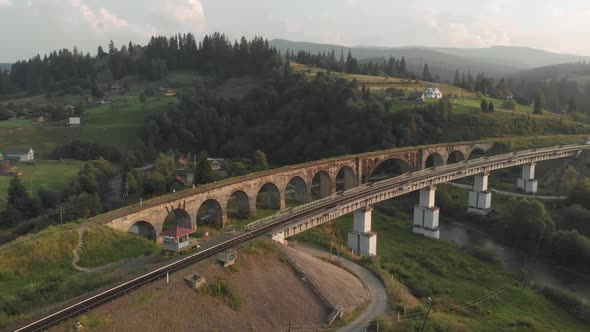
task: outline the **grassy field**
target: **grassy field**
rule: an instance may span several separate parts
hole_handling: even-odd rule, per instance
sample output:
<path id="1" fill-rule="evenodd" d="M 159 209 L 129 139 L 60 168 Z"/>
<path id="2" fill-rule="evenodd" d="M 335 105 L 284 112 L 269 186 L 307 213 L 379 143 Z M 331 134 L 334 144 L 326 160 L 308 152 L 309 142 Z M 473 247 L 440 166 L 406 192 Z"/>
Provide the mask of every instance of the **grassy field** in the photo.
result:
<path id="1" fill-rule="evenodd" d="M 147 98 L 144 110 L 136 95 L 123 98 L 113 106 L 107 104 L 89 108 L 82 118 L 83 125 L 79 127 L 67 127 L 53 123 L 49 123 L 32 125 L 32 121 L 26 126 L 24 121 L 16 128 L 11 127 L 8 123 L 2 126 L 0 121 L 0 151 L 4 148 L 11 146 L 32 146 L 41 159 L 46 159 L 58 145 L 62 145 L 77 139 L 83 139 L 105 145 L 110 145 L 123 150 L 135 142 L 143 125 L 145 115 L 151 112 L 164 111 L 178 102 L 175 97 L 159 97 Z"/>
<path id="2" fill-rule="evenodd" d="M 102 105 L 94 108 L 88 111 L 86 117 L 82 120 L 86 123 L 82 128 L 80 138 L 105 145 L 110 145 L 123 150 L 136 141 L 143 127 L 145 115 L 152 112 L 164 111 L 177 103 L 177 99 L 173 97 L 148 98 L 145 104 L 145 109 L 142 111 L 142 105 L 136 97 L 126 97 L 127 101 L 118 103 L 117 105 Z"/>
<path id="3" fill-rule="evenodd" d="M 0 121 L 0 129 L 12 129 L 29 126 L 33 124 L 33 121 L 29 119 L 19 119 L 17 120 L 12 120 Z"/>
<path id="4" fill-rule="evenodd" d="M 402 89 L 408 91 L 422 91 L 429 87 L 437 87 L 445 94 L 449 94 L 467 96 L 473 94 L 462 89 L 443 84 L 437 83 L 410 80 L 406 79 L 378 76 L 350 74 L 343 74 L 335 72 L 335 75 L 351 80 L 356 79 L 358 86 L 360 87 L 364 84 L 373 92 L 378 94 L 385 91 L 388 88 Z M 295 73 L 296 72 L 303 73 L 308 76 L 313 77 L 320 71 L 327 71 L 324 69 L 304 65 L 296 63 L 290 63 Z"/>
<path id="5" fill-rule="evenodd" d="M 84 245 L 78 265 L 88 268 L 94 268 L 125 259 L 146 255 L 154 254 L 160 250 L 159 246 L 152 241 L 142 237 L 116 231 L 107 227 L 97 226 L 89 229 L 84 237 Z"/>
<path id="6" fill-rule="evenodd" d="M 51 190 L 60 190 L 66 187 L 77 174 L 85 162 L 72 160 L 64 160 L 62 161 L 43 161 L 36 164 L 28 164 L 22 163 L 18 165 L 18 170 L 23 173 L 21 179 L 26 188 L 35 195 L 41 186 Z M 5 205 L 6 196 L 11 177 L 5 176 L 0 176 L 0 208 Z"/>
<path id="7" fill-rule="evenodd" d="M 514 280 L 515 276 L 505 271 L 501 266 L 481 260 L 447 243 L 412 234 L 408 215 L 395 211 L 384 212 L 377 208 L 373 213 L 373 230 L 378 233 L 378 253 L 380 258 L 376 263 L 383 269 L 409 287 L 413 294 L 420 299 L 423 305 L 419 310 L 423 311 L 427 302 L 426 297 L 431 296 L 434 301 L 433 312 L 430 317 L 428 331 L 554 331 L 558 330 L 571 331 L 587 331 L 589 327 L 580 322 L 567 313 L 544 298 L 540 293 L 533 289 L 521 289 Z M 352 227 L 352 217 L 349 215 L 298 236 L 299 239 L 314 243 L 327 244 L 331 233 L 335 231 L 343 249 L 345 248 L 346 234 Z M 402 324 L 407 330 L 416 331 L 422 321 L 414 319 Z M 393 316 L 398 311 L 403 311 L 404 304 L 393 299 Z"/>
<path id="8" fill-rule="evenodd" d="M 0 303 L 0 330 L 13 321 L 24 318 L 30 313 L 41 307 L 66 300 L 97 289 L 125 277 L 117 272 L 93 273 L 80 273 L 75 271 L 72 265 L 73 250 L 78 244 L 78 224 L 67 224 L 61 226 L 51 227 L 38 233 L 25 236 L 7 244 L 0 246 Z M 105 227 L 89 228 L 85 238 L 88 250 L 82 256 L 82 262 L 92 266 L 110 263 L 123 259 L 134 257 L 157 251 L 158 247 L 149 241 L 133 235 L 119 232 Z"/>

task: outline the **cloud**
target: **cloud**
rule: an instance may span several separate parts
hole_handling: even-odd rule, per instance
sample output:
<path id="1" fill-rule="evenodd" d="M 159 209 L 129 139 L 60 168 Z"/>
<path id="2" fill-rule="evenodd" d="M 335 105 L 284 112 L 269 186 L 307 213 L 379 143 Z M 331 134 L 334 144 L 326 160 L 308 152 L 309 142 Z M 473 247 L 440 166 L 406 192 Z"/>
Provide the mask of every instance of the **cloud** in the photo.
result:
<path id="1" fill-rule="evenodd" d="M 94 32 L 101 32 L 105 30 L 114 30 L 119 29 L 126 28 L 130 25 L 127 20 L 123 19 L 103 8 L 99 9 L 98 15 L 93 12 L 87 5 L 83 3 L 79 0 L 70 0 L 73 7 L 78 9 L 85 22 L 89 25 Z"/>
<path id="2" fill-rule="evenodd" d="M 476 23 L 472 25 L 468 25 L 464 23 L 450 23 L 448 26 L 447 35 L 447 39 L 453 46 L 472 47 L 488 47 L 498 45 L 511 45 L 511 39 L 507 32 L 491 27 L 486 28 L 484 23 Z"/>
<path id="3" fill-rule="evenodd" d="M 12 4 L 11 0 L 0 0 L 0 7 L 8 7 L 12 5 Z"/>
<path id="4" fill-rule="evenodd" d="M 191 27 L 198 31 L 202 31 L 204 27 L 205 21 L 205 15 L 204 11 L 203 6 L 200 0 L 187 0 L 179 2 L 175 1 L 167 4 L 166 8 L 169 13 L 178 21 Z"/>

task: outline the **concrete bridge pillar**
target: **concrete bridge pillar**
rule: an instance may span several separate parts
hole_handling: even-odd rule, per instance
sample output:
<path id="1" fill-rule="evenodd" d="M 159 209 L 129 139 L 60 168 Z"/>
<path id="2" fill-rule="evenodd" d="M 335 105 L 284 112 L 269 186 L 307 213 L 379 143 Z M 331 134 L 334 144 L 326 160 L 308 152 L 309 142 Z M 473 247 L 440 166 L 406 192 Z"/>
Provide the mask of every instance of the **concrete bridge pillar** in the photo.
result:
<path id="1" fill-rule="evenodd" d="M 363 256 L 371 256 L 376 255 L 377 241 L 377 234 L 371 231 L 372 207 L 367 207 L 354 211 L 354 217 L 353 230 L 348 233 L 348 248 L 354 253 Z"/>
<path id="2" fill-rule="evenodd" d="M 528 164 L 522 166 L 522 177 L 517 180 L 517 187 L 522 190 L 526 193 L 531 193 L 533 194 L 537 192 L 537 186 L 538 182 L 535 178 L 535 169 L 536 163 L 532 163 Z"/>
<path id="3" fill-rule="evenodd" d="M 413 228 L 413 232 L 417 234 L 421 234 L 425 236 L 438 239 L 440 235 L 439 226 L 439 208 L 435 206 L 435 195 L 436 187 L 433 186 L 420 190 L 419 204 L 414 207 Z"/>
<path id="4" fill-rule="evenodd" d="M 469 193 L 468 203 L 468 207 L 467 212 L 470 213 L 482 215 L 489 213 L 491 206 L 491 201 L 492 193 L 488 189 L 488 179 L 489 173 L 482 173 L 484 174 L 479 174 L 474 177 L 474 182 L 473 189 Z"/>

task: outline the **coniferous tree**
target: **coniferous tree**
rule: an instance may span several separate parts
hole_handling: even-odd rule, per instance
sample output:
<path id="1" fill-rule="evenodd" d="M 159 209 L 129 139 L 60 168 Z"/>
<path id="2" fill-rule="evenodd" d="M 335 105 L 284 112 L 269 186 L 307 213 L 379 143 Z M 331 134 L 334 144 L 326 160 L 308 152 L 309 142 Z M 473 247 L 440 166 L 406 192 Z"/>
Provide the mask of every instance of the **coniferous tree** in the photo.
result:
<path id="1" fill-rule="evenodd" d="M 402 76 L 405 77 L 407 72 L 406 69 L 406 64 L 405 57 L 402 57 L 401 61 L 400 62 L 400 66 L 399 64 L 400 69 L 399 71 Z"/>
<path id="2" fill-rule="evenodd" d="M 268 169 L 268 164 L 266 154 L 262 151 L 260 150 L 256 150 L 253 157 L 254 165 L 254 170 L 256 171 L 260 171 Z"/>
<path id="3" fill-rule="evenodd" d="M 7 199 L 7 203 L 9 206 L 13 206 L 20 210 L 23 209 L 27 209 L 27 205 L 30 204 L 30 198 L 23 183 L 21 181 L 19 176 L 14 176 L 9 183 Z"/>
<path id="4" fill-rule="evenodd" d="M 206 151 L 201 151 L 197 156 L 196 160 L 194 180 L 196 184 L 205 184 L 214 181 L 214 174 L 210 164 L 208 160 L 208 155 Z"/>
<path id="5" fill-rule="evenodd" d="M 533 109 L 533 113 L 536 114 L 541 114 L 545 106 L 545 96 L 542 90 L 539 89 L 535 95 L 533 102 L 534 104 Z"/>
<path id="6" fill-rule="evenodd" d="M 488 109 L 487 109 L 489 113 L 493 113 L 495 110 L 495 108 L 493 102 L 490 101 L 488 105 Z"/>
<path id="7" fill-rule="evenodd" d="M 480 105 L 482 112 L 487 113 L 488 111 L 488 104 L 486 100 L 484 99 L 483 99 Z"/>
<path id="8" fill-rule="evenodd" d="M 423 69 L 422 78 L 423 81 L 433 82 L 433 78 L 429 70 L 428 64 L 425 64 Z"/>

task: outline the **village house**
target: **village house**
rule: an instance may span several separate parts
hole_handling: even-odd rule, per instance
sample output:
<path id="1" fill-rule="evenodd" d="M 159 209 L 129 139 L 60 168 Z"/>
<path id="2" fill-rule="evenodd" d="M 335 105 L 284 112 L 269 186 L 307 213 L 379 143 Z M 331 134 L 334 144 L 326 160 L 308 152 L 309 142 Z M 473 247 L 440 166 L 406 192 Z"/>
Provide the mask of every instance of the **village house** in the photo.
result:
<path id="1" fill-rule="evenodd" d="M 72 105 L 64 105 L 64 107 L 63 108 L 66 113 L 70 115 L 74 115 L 75 113 L 75 107 Z"/>
<path id="2" fill-rule="evenodd" d="M 181 156 L 177 158 L 177 168 L 174 173 L 174 181 L 170 184 L 171 190 L 178 191 L 193 186 L 194 182 L 194 173 L 192 169 L 190 169 L 188 160 L 185 157 Z"/>
<path id="3" fill-rule="evenodd" d="M 175 96 L 176 94 L 176 92 L 172 89 L 168 88 L 164 94 L 164 96 L 171 97 Z"/>
<path id="4" fill-rule="evenodd" d="M 8 147 L 4 152 L 6 159 L 11 160 L 16 160 L 22 162 L 34 162 L 34 152 L 33 148 L 29 147 Z"/>
<path id="5" fill-rule="evenodd" d="M 437 88 L 435 87 L 431 87 L 427 89 L 426 89 L 424 93 L 424 97 L 427 99 L 441 99 L 443 96 L 442 92 Z"/>
<path id="6" fill-rule="evenodd" d="M 81 118 L 79 117 L 69 117 L 68 122 L 68 126 L 72 127 L 73 126 L 80 126 L 81 124 Z"/>
<path id="7" fill-rule="evenodd" d="M 121 87 L 118 83 L 114 83 L 111 87 L 111 91 L 114 93 L 120 93 L 121 89 Z"/>

